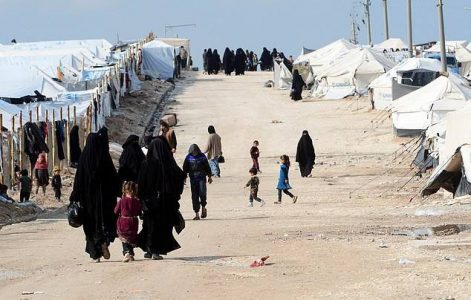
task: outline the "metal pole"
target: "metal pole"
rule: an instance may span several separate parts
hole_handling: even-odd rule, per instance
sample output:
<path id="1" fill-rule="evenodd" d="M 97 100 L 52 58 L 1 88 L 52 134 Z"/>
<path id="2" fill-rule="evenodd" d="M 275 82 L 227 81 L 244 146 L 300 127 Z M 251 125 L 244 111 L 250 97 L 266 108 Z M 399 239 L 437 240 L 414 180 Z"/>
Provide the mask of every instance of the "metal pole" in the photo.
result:
<path id="1" fill-rule="evenodd" d="M 411 0 L 407 0 L 407 6 L 408 24 L 408 40 L 410 56 L 413 57 L 414 55 L 413 50 L 413 46 L 412 27 L 412 9 Z"/>
<path id="2" fill-rule="evenodd" d="M 447 61 L 446 57 L 445 38 L 444 24 L 443 9 L 443 0 L 438 0 L 437 9 L 438 7 L 439 24 L 439 28 L 441 48 L 441 60 L 442 72 L 445 73 L 447 72 Z"/>
<path id="3" fill-rule="evenodd" d="M 388 7 L 387 0 L 383 0 L 384 10 L 384 17 L 385 35 L 385 40 L 388 40 L 389 38 L 389 32 L 388 15 Z"/>
<path id="4" fill-rule="evenodd" d="M 367 19 L 368 39 L 368 44 L 371 46 L 373 46 L 372 38 L 371 27 L 370 8 L 371 4 L 371 0 L 367 0 L 366 4 L 365 5 Z"/>

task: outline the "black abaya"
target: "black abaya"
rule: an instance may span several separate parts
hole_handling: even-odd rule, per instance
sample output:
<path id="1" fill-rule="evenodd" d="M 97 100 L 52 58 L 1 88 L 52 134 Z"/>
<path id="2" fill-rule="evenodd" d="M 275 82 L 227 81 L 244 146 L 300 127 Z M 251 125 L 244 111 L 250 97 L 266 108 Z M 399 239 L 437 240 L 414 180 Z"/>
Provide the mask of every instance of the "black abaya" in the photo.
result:
<path id="1" fill-rule="evenodd" d="M 294 70 L 293 75 L 292 86 L 290 95 L 292 100 L 299 101 L 297 100 L 302 100 L 302 91 L 305 84 L 302 78 L 299 74 L 298 70 Z"/>
<path id="2" fill-rule="evenodd" d="M 123 150 L 119 160 L 119 166 L 118 175 L 121 182 L 128 181 L 132 181 L 137 183 L 140 168 L 142 161 L 146 158 L 139 144 L 139 137 L 135 135 L 130 135 L 122 146 Z"/>
<path id="3" fill-rule="evenodd" d="M 226 75 L 230 75 L 232 72 L 234 68 L 233 63 L 234 58 L 232 53 L 229 48 L 226 48 L 226 49 L 223 56 L 223 67 Z"/>
<path id="4" fill-rule="evenodd" d="M 235 74 L 238 75 L 243 75 L 245 74 L 246 60 L 247 59 L 245 54 L 243 50 L 240 48 L 236 50 L 235 59 Z"/>
<path id="5" fill-rule="evenodd" d="M 180 246 L 173 236 L 173 228 L 178 222 L 179 199 L 183 189 L 185 175 L 175 161 L 171 152 L 169 144 L 164 138 L 160 136 L 153 140 L 149 148 L 146 159 L 142 164 L 138 182 L 139 187 L 138 194 L 143 206 L 144 214 L 143 228 L 139 234 L 138 246 L 146 252 L 158 255 L 164 255 L 172 251 L 180 248 Z"/>
<path id="6" fill-rule="evenodd" d="M 87 142 L 80 159 L 75 177 L 73 190 L 70 197 L 70 202 L 79 202 L 84 212 L 83 228 L 86 239 L 86 251 L 92 259 L 97 259 L 103 256 L 102 245 L 104 244 L 108 245 L 113 242 L 116 236 L 116 216 L 113 211 L 116 205 L 117 198 L 120 194 L 120 188 L 117 173 L 109 153 L 108 136 L 106 127 L 95 133 L 91 133 L 87 138 Z"/>
<path id="7" fill-rule="evenodd" d="M 79 161 L 81 155 L 81 151 L 79 137 L 79 127 L 76 125 L 74 125 L 71 130 L 70 133 L 70 139 L 69 143 L 70 147 L 70 158 L 71 166 L 76 167 Z"/>
<path id="8" fill-rule="evenodd" d="M 312 170 L 315 163 L 315 152 L 312 140 L 307 131 L 303 131 L 303 134 L 298 143 L 296 155 L 296 160 L 299 164 L 301 174 L 302 178 L 311 175 Z"/>
<path id="9" fill-rule="evenodd" d="M 221 60 L 219 55 L 216 49 L 213 51 L 212 58 L 212 73 L 216 74 L 217 75 L 221 68 Z"/>
<path id="10" fill-rule="evenodd" d="M 267 48 L 263 48 L 263 51 L 260 57 L 260 66 L 262 71 L 265 71 L 270 69 L 270 67 L 272 59 L 270 53 Z"/>

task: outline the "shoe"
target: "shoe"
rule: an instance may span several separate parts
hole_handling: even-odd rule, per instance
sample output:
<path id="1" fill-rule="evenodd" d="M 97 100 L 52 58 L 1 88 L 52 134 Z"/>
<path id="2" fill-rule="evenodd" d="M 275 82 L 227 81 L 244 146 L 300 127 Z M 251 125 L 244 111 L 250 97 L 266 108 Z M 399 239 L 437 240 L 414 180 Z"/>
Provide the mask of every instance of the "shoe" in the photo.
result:
<path id="1" fill-rule="evenodd" d="M 134 255 L 130 255 L 130 261 L 135 261 Z"/>
<path id="2" fill-rule="evenodd" d="M 152 254 L 152 260 L 163 260 L 163 257 L 157 254 Z"/>
<path id="3" fill-rule="evenodd" d="M 203 218 L 203 219 L 207 217 L 207 210 L 204 206 L 202 209 L 201 218 Z"/>
<path id="4" fill-rule="evenodd" d="M 281 204 L 281 201 L 275 201 L 274 204 Z"/>
<path id="5" fill-rule="evenodd" d="M 263 200 L 261 200 L 260 205 L 260 207 L 262 207 L 267 203 Z"/>
<path id="6" fill-rule="evenodd" d="M 144 258 L 149 259 L 153 258 L 152 257 L 152 253 L 151 252 L 147 252 L 144 254 Z"/>
<path id="7" fill-rule="evenodd" d="M 131 255 L 128 253 L 127 252 L 124 256 L 123 260 L 121 261 L 125 263 L 131 261 Z"/>
<path id="8" fill-rule="evenodd" d="M 100 263 L 100 258 L 96 259 L 94 259 L 93 262 L 96 263 Z"/>
<path id="9" fill-rule="evenodd" d="M 248 207 L 253 207 L 253 203 L 251 202 L 249 202 L 248 205 Z"/>
<path id="10" fill-rule="evenodd" d="M 103 258 L 108 260 L 109 258 L 110 260 L 110 253 L 107 245 L 105 244 L 107 243 L 103 243 L 102 246 Z"/>
<path id="11" fill-rule="evenodd" d="M 298 196 L 294 196 L 293 199 L 293 204 L 297 202 Z"/>
<path id="12" fill-rule="evenodd" d="M 200 218 L 198 214 L 196 214 L 196 216 L 192 219 L 195 220 L 200 220 Z"/>

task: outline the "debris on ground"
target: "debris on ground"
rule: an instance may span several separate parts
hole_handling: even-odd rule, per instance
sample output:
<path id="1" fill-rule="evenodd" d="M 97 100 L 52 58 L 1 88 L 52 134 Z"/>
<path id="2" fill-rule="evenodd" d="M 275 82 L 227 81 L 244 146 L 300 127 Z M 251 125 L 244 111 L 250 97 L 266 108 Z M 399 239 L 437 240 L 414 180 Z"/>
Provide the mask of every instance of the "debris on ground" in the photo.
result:
<path id="1" fill-rule="evenodd" d="M 261 259 L 253 261 L 250 266 L 252 268 L 258 267 L 265 266 L 265 262 L 269 257 L 270 256 L 265 256 L 261 258 Z"/>

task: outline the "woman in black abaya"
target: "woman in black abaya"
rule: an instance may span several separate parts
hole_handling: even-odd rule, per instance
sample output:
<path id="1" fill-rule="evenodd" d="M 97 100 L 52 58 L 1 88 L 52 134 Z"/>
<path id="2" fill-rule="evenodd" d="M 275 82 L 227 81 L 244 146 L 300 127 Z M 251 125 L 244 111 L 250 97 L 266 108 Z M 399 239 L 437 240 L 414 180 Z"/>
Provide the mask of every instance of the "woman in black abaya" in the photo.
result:
<path id="1" fill-rule="evenodd" d="M 304 177 L 311 177 L 311 173 L 315 162 L 315 152 L 312 140 L 307 130 L 304 130 L 300 139 L 298 143 L 296 155 L 296 160 L 299 164 L 301 176 Z"/>
<path id="2" fill-rule="evenodd" d="M 298 70 L 294 70 L 293 75 L 292 86 L 290 95 L 292 100 L 299 101 L 297 100 L 302 100 L 302 91 L 305 84 L 302 78 L 299 74 Z"/>
<path id="3" fill-rule="evenodd" d="M 208 75 L 212 74 L 213 66 L 213 64 L 212 51 L 210 47 L 206 53 L 206 54 L 205 58 L 207 67 Z"/>
<path id="4" fill-rule="evenodd" d="M 130 135 L 122 146 L 123 150 L 119 160 L 119 166 L 118 175 L 121 182 L 128 181 L 132 181 L 137 183 L 139 171 L 142 161 L 146 158 L 139 144 L 139 137 L 135 135 Z"/>
<path id="5" fill-rule="evenodd" d="M 109 153 L 109 149 L 107 129 L 105 127 L 96 133 L 92 133 L 88 135 L 86 145 L 80 157 L 74 182 L 73 190 L 70 197 L 70 202 L 79 202 L 83 210 L 83 228 L 86 239 L 86 246 L 85 250 L 95 262 L 99 262 L 101 257 L 108 259 L 111 257 L 108 249 L 109 244 L 114 241 L 116 234 L 116 216 L 113 211 L 116 205 L 117 197 L 120 193 L 120 188 L 118 176 Z"/>
<path id="6" fill-rule="evenodd" d="M 223 66 L 225 73 L 225 75 L 231 75 L 232 72 L 234 68 L 233 65 L 233 61 L 234 59 L 233 54 L 229 48 L 226 48 L 223 57 Z"/>
<path id="7" fill-rule="evenodd" d="M 245 74 L 246 60 L 247 58 L 244 52 L 244 51 L 240 48 L 236 50 L 235 59 L 235 75 L 243 75 Z"/>
<path id="8" fill-rule="evenodd" d="M 221 68 L 221 61 L 220 56 L 217 51 L 217 49 L 214 49 L 213 52 L 212 57 L 213 63 L 212 61 L 213 67 L 213 73 L 217 75 Z"/>
<path id="9" fill-rule="evenodd" d="M 270 70 L 270 67 L 272 59 L 270 53 L 266 47 L 264 47 L 262 53 L 260 57 L 260 63 L 261 71 L 266 71 Z"/>
<path id="10" fill-rule="evenodd" d="M 185 175 L 176 162 L 171 152 L 169 144 L 164 138 L 159 136 L 153 140 L 149 147 L 146 159 L 141 166 L 138 183 L 139 188 L 138 193 L 139 198 L 142 202 L 144 214 L 143 227 L 139 235 L 138 246 L 146 252 L 145 257 L 159 260 L 169 252 L 180 248 L 180 246 L 174 237 L 172 231 L 179 219 L 179 200 L 183 190 Z"/>

